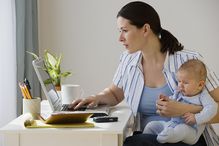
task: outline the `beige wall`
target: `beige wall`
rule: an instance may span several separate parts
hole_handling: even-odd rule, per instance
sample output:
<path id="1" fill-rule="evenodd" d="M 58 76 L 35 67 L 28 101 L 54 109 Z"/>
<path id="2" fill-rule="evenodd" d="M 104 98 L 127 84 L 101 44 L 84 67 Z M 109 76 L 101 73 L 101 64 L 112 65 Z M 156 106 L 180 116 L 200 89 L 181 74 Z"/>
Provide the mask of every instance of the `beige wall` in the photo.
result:
<path id="1" fill-rule="evenodd" d="M 127 0 L 39 0 L 39 42 L 41 51 L 50 47 L 53 52 L 63 54 L 63 59 L 62 66 L 63 70 L 71 70 L 74 75 L 64 80 L 63 83 L 72 83 L 81 84 L 85 91 L 85 95 L 93 94 L 101 90 L 112 82 L 113 75 L 118 64 L 120 54 L 124 49 L 117 40 L 118 40 L 118 31 L 116 25 L 116 14 L 121 7 L 129 1 Z M 179 1 L 173 0 L 145 0 L 157 10 L 161 18 L 162 27 L 170 31 L 184 44 L 185 48 L 199 51 L 206 59 L 209 63 L 211 68 L 214 68 L 215 72 L 219 75 L 219 61 L 216 61 L 219 53 L 218 45 L 219 39 L 218 35 L 219 29 L 219 0 L 183 0 Z"/>

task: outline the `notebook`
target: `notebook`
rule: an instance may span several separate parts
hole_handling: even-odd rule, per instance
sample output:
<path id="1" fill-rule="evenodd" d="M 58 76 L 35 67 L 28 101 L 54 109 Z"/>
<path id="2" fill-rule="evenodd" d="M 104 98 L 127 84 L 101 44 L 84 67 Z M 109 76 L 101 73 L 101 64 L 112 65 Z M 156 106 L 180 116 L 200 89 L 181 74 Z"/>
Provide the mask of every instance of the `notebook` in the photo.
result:
<path id="1" fill-rule="evenodd" d="M 32 119 L 34 118 L 30 115 L 32 114 L 26 114 L 25 117 L 24 126 L 27 128 L 90 128 L 94 127 L 94 123 L 87 121 L 87 117 L 82 114 L 71 114 L 67 113 L 65 114 L 57 112 L 57 113 L 55 112 L 50 115 L 50 118 L 46 119 L 41 119 L 43 118 L 37 119 Z M 91 114 L 88 113 L 88 118 Z"/>
<path id="2" fill-rule="evenodd" d="M 53 112 L 65 111 L 65 114 L 69 112 L 69 113 L 74 114 L 72 113 L 78 114 L 78 113 L 82 114 L 87 115 L 87 113 L 92 113 L 92 117 L 97 116 L 105 116 L 109 115 L 110 109 L 110 107 L 108 106 L 100 106 L 93 108 L 89 108 L 83 107 L 80 109 L 76 111 L 72 110 L 74 109 L 65 108 L 69 106 L 70 105 L 63 105 L 62 102 L 61 98 L 55 89 L 55 86 L 52 84 L 44 84 L 44 82 L 45 80 L 50 78 L 49 74 L 44 70 L 44 62 L 42 58 L 38 58 L 38 59 L 33 60 L 32 64 L 33 64 L 34 69 L 38 78 L 42 89 L 46 97 Z"/>

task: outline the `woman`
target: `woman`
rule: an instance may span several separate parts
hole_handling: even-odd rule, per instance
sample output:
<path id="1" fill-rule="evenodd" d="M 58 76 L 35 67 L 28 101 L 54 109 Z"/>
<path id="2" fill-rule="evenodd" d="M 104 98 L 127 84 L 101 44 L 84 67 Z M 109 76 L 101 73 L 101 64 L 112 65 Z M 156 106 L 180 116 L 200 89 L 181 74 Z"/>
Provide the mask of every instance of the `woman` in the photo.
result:
<path id="1" fill-rule="evenodd" d="M 73 102 L 73 106 L 76 108 L 85 105 L 92 107 L 99 104 L 116 105 L 124 99 L 130 106 L 136 118 L 136 128 L 142 130 L 149 121 L 156 120 L 169 120 L 169 117 L 176 116 L 181 116 L 187 112 L 196 113 L 201 111 L 202 107 L 176 102 L 167 98 L 164 100 L 159 100 L 158 97 L 161 93 L 167 96 L 173 95 L 173 90 L 177 85 L 175 75 L 178 68 L 181 64 L 191 58 L 202 59 L 200 55 L 196 52 L 183 50 L 183 46 L 178 41 L 171 33 L 161 27 L 159 16 L 155 10 L 149 5 L 143 2 L 130 2 L 119 11 L 117 17 L 117 24 L 120 31 L 119 41 L 124 45 L 127 51 L 122 54 L 121 57 L 119 66 L 113 80 L 113 84 L 98 94 L 84 99 L 80 99 Z M 161 145 L 156 140 L 156 136 L 145 134 L 136 134 L 125 139 L 124 146 L 146 146 L 150 145 L 155 146 Z M 212 97 L 218 102 L 219 100 L 219 83 L 212 72 L 208 72 L 208 79 L 206 87 Z M 199 146 L 206 145 L 203 137 L 194 145 Z M 188 145 L 181 142 L 176 144 L 164 144 L 169 146 L 174 145 L 186 146 Z M 215 118 L 210 122 L 218 122 L 219 120 Z"/>

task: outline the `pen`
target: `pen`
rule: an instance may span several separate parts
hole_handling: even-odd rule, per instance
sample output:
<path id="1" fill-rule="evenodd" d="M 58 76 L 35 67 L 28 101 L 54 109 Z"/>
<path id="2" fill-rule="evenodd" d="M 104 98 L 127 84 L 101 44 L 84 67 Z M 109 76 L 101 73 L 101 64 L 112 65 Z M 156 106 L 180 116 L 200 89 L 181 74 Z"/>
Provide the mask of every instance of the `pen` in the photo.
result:
<path id="1" fill-rule="evenodd" d="M 24 83 L 27 87 L 30 92 L 31 87 L 29 82 L 26 77 L 24 80 Z"/>
<path id="2" fill-rule="evenodd" d="M 30 91 L 31 87 L 29 82 L 27 78 L 25 78 L 24 81 L 24 83 L 26 86 L 31 97 L 31 92 Z"/>

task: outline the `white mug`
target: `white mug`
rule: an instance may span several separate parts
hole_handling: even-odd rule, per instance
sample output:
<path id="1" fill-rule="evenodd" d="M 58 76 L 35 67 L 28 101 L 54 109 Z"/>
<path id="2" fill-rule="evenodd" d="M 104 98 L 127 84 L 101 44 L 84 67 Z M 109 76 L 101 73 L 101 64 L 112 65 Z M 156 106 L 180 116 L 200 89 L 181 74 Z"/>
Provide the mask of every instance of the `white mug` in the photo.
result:
<path id="1" fill-rule="evenodd" d="M 62 100 L 62 104 L 68 104 L 72 103 L 72 101 L 78 98 L 81 98 L 83 94 L 83 90 L 80 85 L 70 84 L 63 84 L 61 87 L 61 94 Z"/>

